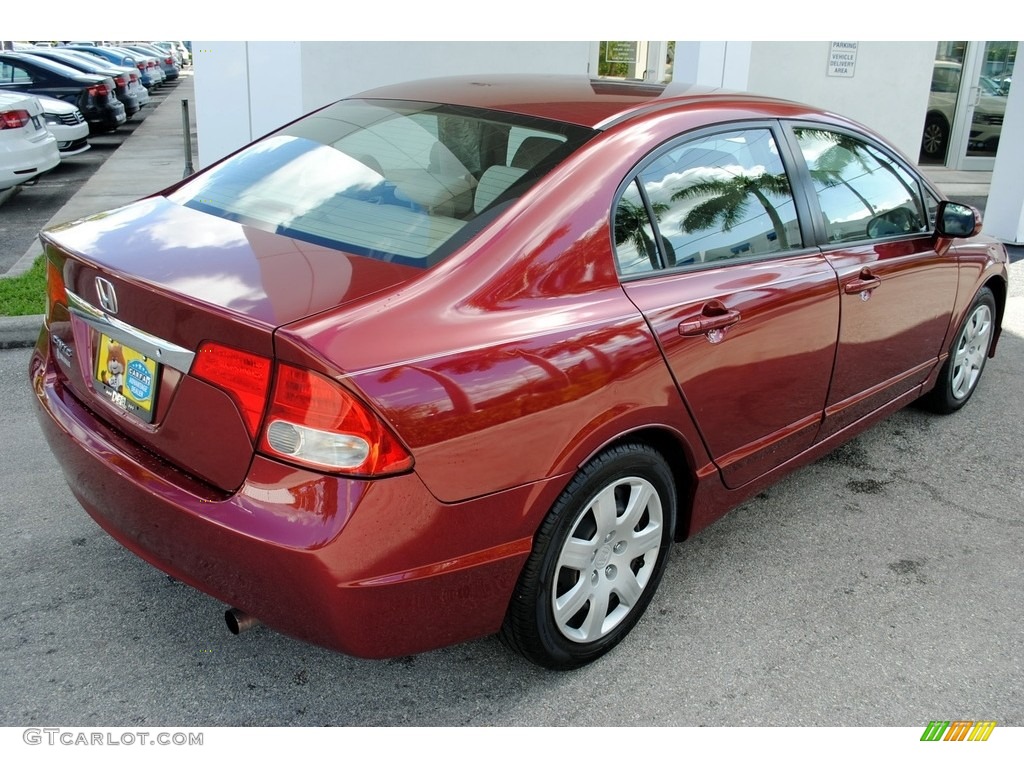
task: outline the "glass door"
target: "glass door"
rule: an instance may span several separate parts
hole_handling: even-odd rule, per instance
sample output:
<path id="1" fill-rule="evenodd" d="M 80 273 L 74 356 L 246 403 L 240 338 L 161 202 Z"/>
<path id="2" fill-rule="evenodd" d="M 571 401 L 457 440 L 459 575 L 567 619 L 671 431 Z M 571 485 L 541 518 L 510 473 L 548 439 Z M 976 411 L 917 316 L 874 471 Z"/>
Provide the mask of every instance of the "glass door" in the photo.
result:
<path id="1" fill-rule="evenodd" d="M 991 170 L 1001 136 L 1001 130 L 1011 84 L 1018 42 L 995 41 L 977 44 L 973 64 L 971 85 L 967 95 L 966 134 L 963 160 L 958 167 L 967 170 Z"/>
<path id="2" fill-rule="evenodd" d="M 956 153 L 951 153 L 950 148 L 959 144 L 954 140 L 959 137 L 957 113 L 962 110 L 960 96 L 964 65 L 968 43 L 964 41 L 944 41 L 938 43 L 932 75 L 931 86 L 922 140 L 919 163 L 955 166 L 951 159 L 956 157 Z"/>
<path id="3" fill-rule="evenodd" d="M 981 171 L 992 170 L 1002 130 L 1002 124 L 1012 80 L 1018 42 L 996 41 L 985 42 L 945 41 L 938 43 L 919 161 L 924 164 L 937 164 L 959 170 Z"/>

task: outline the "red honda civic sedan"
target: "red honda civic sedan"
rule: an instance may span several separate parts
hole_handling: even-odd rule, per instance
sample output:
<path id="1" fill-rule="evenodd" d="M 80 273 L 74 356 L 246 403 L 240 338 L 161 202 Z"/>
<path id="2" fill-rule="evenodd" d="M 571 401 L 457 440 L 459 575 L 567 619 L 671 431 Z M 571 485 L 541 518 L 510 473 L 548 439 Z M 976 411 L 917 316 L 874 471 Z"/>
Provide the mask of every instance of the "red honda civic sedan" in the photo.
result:
<path id="1" fill-rule="evenodd" d="M 106 531 L 149 563 L 227 603 L 236 629 L 258 620 L 296 637 L 365 658 L 409 654 L 495 633 L 535 663 L 562 670 L 588 663 L 617 645 L 642 615 L 662 576 L 671 543 L 689 537 L 786 472 L 823 455 L 887 414 L 917 400 L 942 413 L 966 404 L 998 339 L 1007 291 L 1007 255 L 1001 244 L 981 236 L 978 211 L 946 200 L 902 154 L 863 126 L 808 106 L 745 94 L 566 77 L 490 77 L 432 80 L 381 88 L 320 108 L 156 196 L 42 233 L 49 278 L 47 319 L 29 367 L 43 429 L 77 499 Z"/>

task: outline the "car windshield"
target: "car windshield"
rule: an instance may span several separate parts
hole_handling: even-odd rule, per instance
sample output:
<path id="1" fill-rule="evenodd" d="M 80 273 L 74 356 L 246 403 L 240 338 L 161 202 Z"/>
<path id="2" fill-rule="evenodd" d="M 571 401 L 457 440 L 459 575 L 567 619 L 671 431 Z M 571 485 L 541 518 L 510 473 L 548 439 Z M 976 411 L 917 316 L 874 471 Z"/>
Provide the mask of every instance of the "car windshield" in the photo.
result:
<path id="1" fill-rule="evenodd" d="M 268 231 L 374 258 L 425 268 L 442 261 L 541 176 L 595 133 L 588 129 L 504 113 L 406 101 L 346 100 L 322 109 L 257 142 L 181 187 L 169 196 L 175 203 Z"/>

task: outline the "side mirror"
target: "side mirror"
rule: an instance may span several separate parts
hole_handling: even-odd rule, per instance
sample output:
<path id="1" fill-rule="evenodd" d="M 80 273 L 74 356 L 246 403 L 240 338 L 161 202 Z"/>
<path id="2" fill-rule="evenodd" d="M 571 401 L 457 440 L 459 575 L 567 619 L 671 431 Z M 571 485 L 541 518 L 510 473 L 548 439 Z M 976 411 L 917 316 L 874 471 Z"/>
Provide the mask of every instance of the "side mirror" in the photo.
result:
<path id="1" fill-rule="evenodd" d="M 940 236 L 952 238 L 963 238 L 975 236 L 980 233 L 982 226 L 982 217 L 979 210 L 970 205 L 948 201 L 942 201 L 939 205 L 937 215 L 937 232 Z"/>

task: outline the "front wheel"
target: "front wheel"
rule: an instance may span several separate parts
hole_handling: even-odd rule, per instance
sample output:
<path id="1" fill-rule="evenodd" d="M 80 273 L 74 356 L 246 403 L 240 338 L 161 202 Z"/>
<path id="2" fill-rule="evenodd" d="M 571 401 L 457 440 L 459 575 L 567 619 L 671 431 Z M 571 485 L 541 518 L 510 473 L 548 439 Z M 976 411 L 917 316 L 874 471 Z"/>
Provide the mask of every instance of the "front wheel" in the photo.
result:
<path id="1" fill-rule="evenodd" d="M 553 669 L 573 669 L 597 659 L 621 641 L 640 618 L 652 598 L 665 567 L 674 532 L 676 497 L 671 471 L 662 456 L 647 445 L 637 444 L 614 447 L 598 456 L 580 471 L 556 502 L 540 527 L 531 553 L 520 576 L 501 633 L 503 642 L 535 663 Z"/>
<path id="2" fill-rule="evenodd" d="M 964 406 L 976 389 L 985 365 L 994 335 L 996 316 L 996 306 L 993 292 L 987 287 L 983 287 L 977 295 L 955 338 L 948 357 L 941 370 L 935 388 L 922 399 L 924 405 L 935 412 L 946 414 L 954 412 Z"/>

